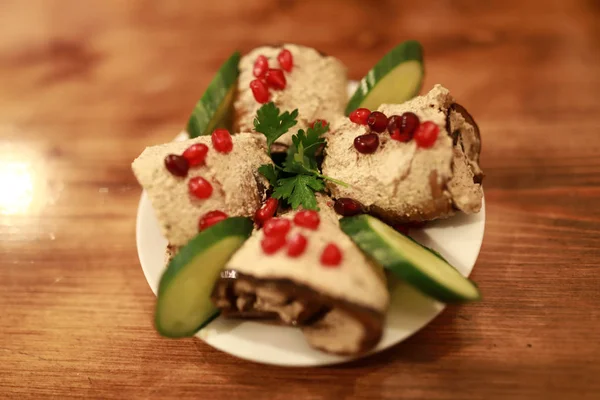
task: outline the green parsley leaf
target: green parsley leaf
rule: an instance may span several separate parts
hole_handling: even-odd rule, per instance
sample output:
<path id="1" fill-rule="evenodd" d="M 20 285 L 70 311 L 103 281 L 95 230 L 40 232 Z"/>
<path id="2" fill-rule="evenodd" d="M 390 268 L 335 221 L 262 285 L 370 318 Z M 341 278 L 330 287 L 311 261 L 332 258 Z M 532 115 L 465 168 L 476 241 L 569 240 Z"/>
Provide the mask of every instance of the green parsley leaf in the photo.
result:
<path id="1" fill-rule="evenodd" d="M 275 167 L 273 164 L 262 164 L 258 169 L 259 173 L 263 175 L 269 182 L 273 187 L 276 187 L 279 174 L 279 172 Z"/>
<path id="2" fill-rule="evenodd" d="M 301 205 L 306 209 L 318 210 L 315 193 L 325 189 L 325 179 L 345 186 L 344 183 L 322 175 L 319 170 L 316 158 L 316 153 L 325 142 L 322 135 L 329 130 L 329 125 L 318 122 L 306 131 L 300 130 L 292 138 L 293 143 L 290 147 L 283 163 L 283 168 L 270 164 L 261 165 L 258 170 L 270 183 L 274 187 L 273 197 L 287 201 L 294 210 Z M 269 149 L 274 142 L 297 123 L 298 110 L 283 113 L 271 102 L 264 105 L 258 110 L 254 123 L 256 131 L 265 135 Z"/>
<path id="3" fill-rule="evenodd" d="M 261 133 L 266 136 L 267 140 L 268 150 L 271 146 L 278 138 L 287 133 L 290 128 L 297 124 L 298 109 L 291 112 L 286 111 L 280 114 L 280 111 L 272 101 L 263 105 L 257 112 L 257 114 L 254 120 L 254 126 L 256 131 Z"/>
<path id="4" fill-rule="evenodd" d="M 286 172 L 300 174 L 309 174 L 309 175 L 317 173 L 316 169 L 317 167 L 315 159 L 308 158 L 306 155 L 303 143 L 299 142 L 297 147 L 295 147 L 294 152 L 290 152 L 287 157 L 284 163 L 284 171 Z"/>
<path id="5" fill-rule="evenodd" d="M 320 145 L 325 143 L 325 139 L 321 136 L 329 130 L 329 124 L 322 125 L 321 121 L 317 121 L 313 127 L 309 127 L 306 132 L 299 130 L 297 134 L 292 137 L 294 147 L 298 148 L 299 144 L 302 143 L 304 147 L 305 155 L 310 158 L 314 158 L 316 156 L 316 152 L 319 148 Z"/>
<path id="6" fill-rule="evenodd" d="M 319 174 L 317 166 L 316 153 L 320 146 L 324 144 L 325 140 L 321 137 L 329 128 L 329 124 L 323 125 L 319 121 L 306 131 L 300 129 L 297 134 L 292 137 L 293 144 L 290 148 L 284 164 L 284 171 L 292 173 Z"/>
<path id="7" fill-rule="evenodd" d="M 301 204 L 306 210 L 318 210 L 315 193 L 324 189 L 325 187 L 323 180 L 317 176 L 309 175 L 298 175 L 291 177 L 278 180 L 278 184 L 273 193 L 273 198 L 288 200 L 293 209 L 297 209 Z"/>

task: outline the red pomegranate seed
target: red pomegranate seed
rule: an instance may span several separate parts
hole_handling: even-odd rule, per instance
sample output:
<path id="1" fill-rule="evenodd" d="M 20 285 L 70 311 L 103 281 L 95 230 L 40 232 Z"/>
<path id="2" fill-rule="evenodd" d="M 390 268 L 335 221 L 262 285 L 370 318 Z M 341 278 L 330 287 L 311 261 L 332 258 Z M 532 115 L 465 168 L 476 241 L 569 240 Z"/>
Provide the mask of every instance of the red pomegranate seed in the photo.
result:
<path id="1" fill-rule="evenodd" d="M 367 122 L 369 117 L 371 113 L 369 109 L 363 108 L 358 108 L 351 113 L 349 117 L 352 122 L 362 125 L 367 125 Z"/>
<path id="2" fill-rule="evenodd" d="M 192 167 L 204 164 L 208 151 L 208 146 L 202 143 L 198 143 L 189 147 L 184 151 L 182 155 L 188 162 L 190 167 Z"/>
<path id="3" fill-rule="evenodd" d="M 363 209 L 362 205 L 358 202 L 350 198 L 341 198 L 335 201 L 334 209 L 337 213 L 343 216 L 353 216 L 362 213 Z"/>
<path id="4" fill-rule="evenodd" d="M 289 238 L 287 242 L 287 252 L 288 256 L 293 257 L 297 257 L 302 254 L 305 250 L 307 245 L 307 240 L 305 236 L 299 233 L 297 233 Z"/>
<path id="5" fill-rule="evenodd" d="M 309 124 L 310 128 L 314 128 L 315 126 L 315 124 L 320 123 L 322 127 L 324 127 L 328 124 L 326 120 L 321 119 L 317 119 L 311 123 Z"/>
<path id="6" fill-rule="evenodd" d="M 421 124 L 416 130 L 414 135 L 414 139 L 417 145 L 422 148 L 428 148 L 432 147 L 435 143 L 437 139 L 439 132 L 439 127 L 434 123 L 430 121 L 426 121 Z"/>
<path id="7" fill-rule="evenodd" d="M 279 64 L 283 70 L 288 71 L 286 72 L 291 72 L 293 65 L 293 57 L 290 51 L 286 49 L 283 49 L 279 54 L 277 57 Z"/>
<path id="8" fill-rule="evenodd" d="M 220 128 L 213 131 L 211 138 L 213 146 L 218 152 L 223 153 L 228 153 L 232 151 L 233 145 L 232 138 L 228 130 Z"/>
<path id="9" fill-rule="evenodd" d="M 273 254 L 283 247 L 286 243 L 286 239 L 285 236 L 270 236 L 272 237 L 265 236 L 261 242 L 261 246 L 265 254 Z"/>
<path id="10" fill-rule="evenodd" d="M 269 102 L 270 95 L 266 83 L 258 79 L 256 79 L 250 82 L 250 88 L 256 101 L 262 104 Z"/>
<path id="11" fill-rule="evenodd" d="M 263 77 L 266 72 L 268 68 L 268 59 L 263 55 L 259 55 L 256 60 L 253 67 L 253 75 L 258 78 Z"/>
<path id="12" fill-rule="evenodd" d="M 276 212 L 278 207 L 278 203 L 277 199 L 269 198 L 261 208 L 256 211 L 255 216 L 255 221 L 258 225 L 262 225 L 268 220 L 274 216 Z"/>
<path id="13" fill-rule="evenodd" d="M 376 151 L 379 145 L 379 139 L 378 135 L 374 133 L 367 134 L 361 135 L 355 138 L 354 142 L 354 146 L 358 152 L 365 154 L 369 154 Z"/>
<path id="14" fill-rule="evenodd" d="M 221 211 L 215 210 L 216 211 L 211 211 L 202 216 L 199 220 L 199 231 L 202 231 L 215 224 L 229 217 L 227 214 Z"/>
<path id="15" fill-rule="evenodd" d="M 287 83 L 283 71 L 280 69 L 268 69 L 265 75 L 265 78 L 268 86 L 276 90 L 281 90 L 285 89 Z"/>
<path id="16" fill-rule="evenodd" d="M 400 119 L 401 117 L 397 115 L 393 115 L 388 118 L 388 123 L 387 128 L 388 132 L 392 138 L 392 139 L 400 141 L 404 141 L 400 139 L 399 129 Z"/>
<path id="17" fill-rule="evenodd" d="M 205 179 L 201 177 L 194 177 L 189 180 L 188 185 L 189 193 L 195 197 L 201 199 L 206 199 L 210 197 L 213 191 L 212 185 Z"/>
<path id="18" fill-rule="evenodd" d="M 419 125 L 419 119 L 417 115 L 410 112 L 406 112 L 400 116 L 396 115 L 391 116 L 388 120 L 388 124 L 387 129 L 393 139 L 403 142 L 407 142 L 412 140 L 415 131 Z"/>
<path id="19" fill-rule="evenodd" d="M 320 217 L 317 211 L 311 210 L 302 210 L 297 213 L 294 218 L 294 223 L 298 226 L 308 228 L 312 230 L 316 230 L 320 223 Z"/>
<path id="20" fill-rule="evenodd" d="M 368 126 L 375 132 L 379 133 L 384 132 L 387 126 L 388 120 L 386 116 L 382 113 L 378 111 L 374 111 L 368 116 L 367 122 Z"/>
<path id="21" fill-rule="evenodd" d="M 189 169 L 189 162 L 183 157 L 178 155 L 172 154 L 168 154 L 165 158 L 164 162 L 167 169 L 171 174 L 180 177 L 186 177 Z"/>
<path id="22" fill-rule="evenodd" d="M 270 218 L 264 223 L 263 230 L 265 236 L 286 236 L 289 231 L 291 227 L 291 222 L 289 219 L 281 218 Z"/>
<path id="23" fill-rule="evenodd" d="M 399 128 L 401 134 L 414 134 L 415 130 L 419 127 L 420 122 L 419 117 L 415 114 L 411 112 L 407 112 L 402 114 Z"/>
<path id="24" fill-rule="evenodd" d="M 325 266 L 330 267 L 334 267 L 339 266 L 342 260 L 342 254 L 338 246 L 333 243 L 329 243 L 325 248 L 322 253 L 321 258 L 321 263 Z"/>

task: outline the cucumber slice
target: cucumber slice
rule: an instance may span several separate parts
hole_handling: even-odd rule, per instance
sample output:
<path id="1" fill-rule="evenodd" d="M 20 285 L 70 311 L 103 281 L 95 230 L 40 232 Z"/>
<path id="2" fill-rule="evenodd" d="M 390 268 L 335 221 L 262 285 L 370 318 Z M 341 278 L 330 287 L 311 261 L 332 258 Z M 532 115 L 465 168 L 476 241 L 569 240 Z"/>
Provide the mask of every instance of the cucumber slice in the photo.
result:
<path id="1" fill-rule="evenodd" d="M 251 234 L 253 227 L 253 223 L 249 218 L 239 217 L 231 217 L 201 232 L 186 245 L 179 252 L 170 262 L 160 281 L 155 317 L 155 326 L 161 335 L 172 338 L 193 336 L 197 331 L 213 319 L 218 312 L 211 302 L 210 296 L 214 285 L 227 261 Z"/>
<path id="2" fill-rule="evenodd" d="M 235 52 L 229 58 L 220 68 L 203 95 L 197 103 L 187 124 L 187 132 L 191 138 L 212 133 L 213 130 L 219 127 L 231 128 L 232 107 L 236 86 L 237 79 L 239 75 L 239 63 L 241 56 L 239 52 Z"/>
<path id="3" fill-rule="evenodd" d="M 421 88 L 424 71 L 422 55 L 422 47 L 419 42 L 411 40 L 401 43 L 384 56 L 368 73 L 360 82 L 357 89 L 347 105 L 345 112 L 347 116 L 356 109 L 363 107 L 374 111 L 382 104 L 399 104 L 411 99 L 418 94 Z"/>
<path id="4" fill-rule="evenodd" d="M 384 267 L 422 292 L 440 301 L 448 303 L 452 302 L 471 301 L 480 299 L 480 292 L 474 283 L 463 276 L 440 256 L 406 236 L 401 234 L 377 219 L 367 215 L 343 218 L 340 222 L 342 230 L 367 254 Z"/>

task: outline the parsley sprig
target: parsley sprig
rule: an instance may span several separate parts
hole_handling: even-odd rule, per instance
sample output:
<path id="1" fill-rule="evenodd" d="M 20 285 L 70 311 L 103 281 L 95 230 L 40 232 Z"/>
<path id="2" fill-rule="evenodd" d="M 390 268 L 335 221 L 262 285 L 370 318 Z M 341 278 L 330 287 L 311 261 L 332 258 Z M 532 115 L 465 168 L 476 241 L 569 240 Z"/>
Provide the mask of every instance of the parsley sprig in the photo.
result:
<path id="1" fill-rule="evenodd" d="M 257 116 L 254 120 L 254 126 L 256 131 L 262 133 L 267 139 L 267 143 L 269 154 L 271 146 L 276 140 L 284 134 L 292 127 L 297 124 L 298 109 L 297 109 L 290 113 L 287 111 L 280 114 L 279 110 L 272 101 L 261 107 L 257 112 Z"/>
<path id="2" fill-rule="evenodd" d="M 304 209 L 318 209 L 315 193 L 325 189 L 325 179 L 343 186 L 348 186 L 344 183 L 324 175 L 319 172 L 316 157 L 317 150 L 326 143 L 322 135 L 330 129 L 328 124 L 324 125 L 319 121 L 305 131 L 301 129 L 292 137 L 293 144 L 289 149 L 285 160 L 281 167 L 274 164 L 265 164 L 259 167 L 259 171 L 270 183 L 274 188 L 273 197 L 287 201 L 293 209 L 297 209 L 301 204 Z M 264 105 L 258 110 L 254 123 L 255 129 L 266 136 L 269 149 L 274 142 L 297 123 L 298 110 L 280 113 L 279 109 L 271 102 Z"/>

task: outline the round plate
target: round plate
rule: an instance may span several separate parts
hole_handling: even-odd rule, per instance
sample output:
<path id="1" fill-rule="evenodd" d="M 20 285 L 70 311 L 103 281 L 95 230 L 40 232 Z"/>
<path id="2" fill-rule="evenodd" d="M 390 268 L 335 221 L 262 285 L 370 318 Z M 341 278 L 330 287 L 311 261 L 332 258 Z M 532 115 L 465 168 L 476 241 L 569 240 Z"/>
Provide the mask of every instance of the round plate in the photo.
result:
<path id="1" fill-rule="evenodd" d="M 285 366 L 319 366 L 350 361 L 357 357 L 331 355 L 310 348 L 299 329 L 291 327 L 275 326 L 253 321 L 228 320 L 220 316 L 199 332 L 197 336 L 215 348 L 240 358 L 261 363 Z M 479 253 L 483 238 L 485 222 L 485 202 L 481 211 L 474 215 L 459 214 L 449 219 L 429 223 L 425 229 L 411 232 L 411 236 L 420 243 L 438 251 L 465 276 L 469 275 L 473 268 Z M 404 340 L 425 326 L 444 309 L 444 305 L 423 295 L 403 282 L 399 282 L 393 288 L 383 336 L 377 347 L 367 354 L 379 352 Z M 159 282 L 165 267 L 165 249 L 168 243 L 162 234 L 150 202 L 144 192 L 140 200 L 137 216 L 136 237 L 138 254 L 144 274 L 152 290 L 156 295 Z"/>

